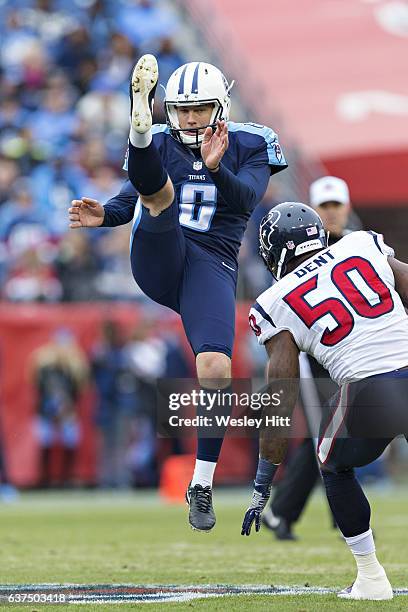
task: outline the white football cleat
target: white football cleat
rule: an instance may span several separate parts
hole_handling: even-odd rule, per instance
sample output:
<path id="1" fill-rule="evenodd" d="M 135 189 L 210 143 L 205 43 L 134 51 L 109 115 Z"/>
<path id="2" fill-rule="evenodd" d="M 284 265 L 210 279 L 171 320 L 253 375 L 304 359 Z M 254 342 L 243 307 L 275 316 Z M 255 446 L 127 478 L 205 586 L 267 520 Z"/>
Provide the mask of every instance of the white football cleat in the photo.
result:
<path id="1" fill-rule="evenodd" d="M 383 571 L 374 578 L 370 578 L 358 576 L 353 585 L 337 593 L 339 598 L 359 600 L 391 600 L 393 597 L 393 593 L 391 585 L 386 575 L 385 570 L 381 568 Z"/>
<path id="2" fill-rule="evenodd" d="M 158 66 L 156 58 L 150 54 L 146 54 L 141 57 L 136 64 L 132 74 L 130 91 L 131 109 L 131 123 L 134 130 L 139 133 L 146 133 L 152 126 L 152 121 L 154 98 L 158 80 Z"/>

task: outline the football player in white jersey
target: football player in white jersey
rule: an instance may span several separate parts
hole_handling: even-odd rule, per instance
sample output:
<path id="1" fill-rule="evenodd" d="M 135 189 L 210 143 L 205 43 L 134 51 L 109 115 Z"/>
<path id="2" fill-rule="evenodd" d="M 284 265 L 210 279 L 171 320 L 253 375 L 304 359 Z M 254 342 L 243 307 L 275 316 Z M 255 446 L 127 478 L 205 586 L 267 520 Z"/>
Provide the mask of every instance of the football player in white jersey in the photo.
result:
<path id="1" fill-rule="evenodd" d="M 357 562 L 357 577 L 353 585 L 338 594 L 342 598 L 384 600 L 394 596 L 386 574 L 376 557 L 374 541 L 370 527 L 370 505 L 355 477 L 353 468 L 371 463 L 381 454 L 395 436 L 408 433 L 408 411 L 405 406 L 408 389 L 408 318 L 404 306 L 408 308 L 408 265 L 395 259 L 393 250 L 384 243 L 382 236 L 373 232 L 358 231 L 349 234 L 332 246 L 327 247 L 327 236 L 319 215 L 312 209 L 302 203 L 284 203 L 277 206 L 262 220 L 260 228 L 260 254 L 277 282 L 258 298 L 250 312 L 250 324 L 260 343 L 265 345 L 268 355 L 268 380 L 271 390 L 278 381 L 291 381 L 285 387 L 285 395 L 279 410 L 281 416 L 291 416 L 297 397 L 299 373 L 299 353 L 303 351 L 310 354 L 328 370 L 332 379 L 340 385 L 340 391 L 333 399 L 327 414 L 322 420 L 317 451 L 328 501 L 338 525 Z M 253 522 L 259 531 L 261 514 L 269 497 L 273 477 L 286 452 L 287 442 L 266 427 L 260 432 L 260 455 L 251 505 L 246 512 L 242 527 L 242 535 L 249 535 Z"/>

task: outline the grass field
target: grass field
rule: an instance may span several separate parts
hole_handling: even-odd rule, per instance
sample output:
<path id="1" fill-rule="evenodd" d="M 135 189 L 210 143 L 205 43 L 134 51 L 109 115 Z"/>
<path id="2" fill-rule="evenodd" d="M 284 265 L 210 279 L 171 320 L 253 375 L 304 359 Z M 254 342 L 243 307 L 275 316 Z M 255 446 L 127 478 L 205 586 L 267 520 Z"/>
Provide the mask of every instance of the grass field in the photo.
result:
<path id="1" fill-rule="evenodd" d="M 0 506 L 1 584 L 75 583 L 86 584 L 166 584 L 305 585 L 325 587 L 344 587 L 351 583 L 355 575 L 354 562 L 347 548 L 336 532 L 329 528 L 329 518 L 324 499 L 319 492 L 314 496 L 298 528 L 299 542 L 279 543 L 265 530 L 248 538 L 240 537 L 241 519 L 249 497 L 249 492 L 216 492 L 217 527 L 210 535 L 193 532 L 187 527 L 185 506 L 164 505 L 153 493 L 111 494 L 69 492 L 62 494 L 25 494 L 17 504 Z M 352 602 L 338 600 L 334 594 L 323 595 L 275 596 L 257 595 L 199 599 L 185 603 L 148 603 L 147 610 L 291 610 L 408 610 L 408 596 L 398 596 L 391 602 Z M 376 532 L 378 556 L 385 566 L 393 587 L 408 587 L 408 535 L 407 524 L 408 492 L 400 489 L 383 492 L 368 492 L 373 510 L 373 526 Z M 77 605 L 75 609 L 92 610 L 130 610 L 141 604 L 124 603 L 118 606 L 114 604 Z M 72 610 L 72 605 L 10 605 L 15 610 Z"/>

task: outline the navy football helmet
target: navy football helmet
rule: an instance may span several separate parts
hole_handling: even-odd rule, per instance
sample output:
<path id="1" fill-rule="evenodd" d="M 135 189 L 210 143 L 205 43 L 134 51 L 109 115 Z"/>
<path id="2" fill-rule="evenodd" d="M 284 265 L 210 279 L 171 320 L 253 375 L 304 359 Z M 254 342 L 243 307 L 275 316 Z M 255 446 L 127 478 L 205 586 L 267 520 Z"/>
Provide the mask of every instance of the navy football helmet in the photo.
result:
<path id="1" fill-rule="evenodd" d="M 289 262 L 300 255 L 327 247 L 328 235 L 323 226 L 322 220 L 315 210 L 304 204 L 295 202 L 285 202 L 274 207 L 261 221 L 259 233 L 260 246 L 259 252 L 267 267 L 274 277 L 279 280 L 288 273 L 287 266 Z"/>

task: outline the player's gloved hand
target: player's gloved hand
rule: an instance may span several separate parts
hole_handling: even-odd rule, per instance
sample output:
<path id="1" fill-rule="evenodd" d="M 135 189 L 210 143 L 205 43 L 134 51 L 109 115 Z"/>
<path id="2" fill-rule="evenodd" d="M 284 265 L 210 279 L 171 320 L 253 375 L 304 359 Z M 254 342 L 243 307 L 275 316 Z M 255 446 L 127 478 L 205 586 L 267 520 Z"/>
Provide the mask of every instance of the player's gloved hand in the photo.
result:
<path id="1" fill-rule="evenodd" d="M 261 515 L 270 497 L 271 485 L 256 485 L 254 482 L 254 488 L 251 503 L 245 514 L 244 519 L 242 524 L 241 535 L 250 536 L 252 526 L 255 522 L 255 529 L 257 533 L 260 529 Z"/>

